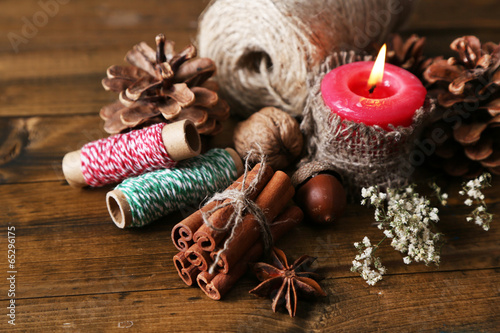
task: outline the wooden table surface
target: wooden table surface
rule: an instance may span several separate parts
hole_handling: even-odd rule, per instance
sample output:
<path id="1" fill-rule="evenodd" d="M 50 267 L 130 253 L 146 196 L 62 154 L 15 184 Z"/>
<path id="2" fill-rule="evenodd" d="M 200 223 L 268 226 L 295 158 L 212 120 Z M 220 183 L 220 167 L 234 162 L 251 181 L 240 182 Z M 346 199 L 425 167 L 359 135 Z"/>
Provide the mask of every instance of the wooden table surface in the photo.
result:
<path id="1" fill-rule="evenodd" d="M 64 154 L 105 135 L 98 113 L 100 107 L 114 100 L 115 94 L 103 91 L 100 81 L 109 65 L 122 63 L 126 51 L 142 39 L 152 44 L 155 35 L 162 31 L 180 47 L 195 39 L 198 16 L 208 2 L 200 0 L 132 1 L 105 0 L 69 1 L 57 0 L 57 12 L 35 31 L 21 29 L 43 10 L 38 1 L 5 0 L 0 2 L 0 249 L 0 330 L 84 332 L 103 332 L 126 328 L 137 332 L 196 331 L 287 332 L 386 331 L 500 332 L 500 184 L 496 177 L 486 193 L 490 210 L 496 214 L 490 231 L 486 232 L 463 220 L 469 209 L 453 194 L 449 207 L 443 209 L 438 229 L 446 235 L 440 267 L 402 264 L 402 256 L 387 246 L 381 248 L 380 255 L 389 272 L 382 281 L 372 288 L 349 269 L 356 250 L 351 245 L 366 235 L 375 240 L 381 238 L 381 232 L 372 225 L 372 211 L 355 205 L 349 206 L 343 219 L 331 228 L 319 229 L 303 224 L 288 234 L 277 244 L 293 259 L 305 253 L 317 257 L 319 272 L 326 277 L 321 283 L 328 295 L 315 301 L 299 302 L 297 317 L 292 319 L 284 312 L 272 313 L 270 300 L 247 294 L 258 282 L 250 274 L 241 279 L 223 301 L 211 301 L 197 288 L 186 287 L 177 276 L 171 260 L 176 251 L 170 240 L 170 231 L 181 215 L 170 216 L 142 229 L 120 230 L 111 221 L 104 202 L 106 190 L 79 190 L 69 187 L 62 176 L 60 163 Z M 466 34 L 475 34 L 483 40 L 500 41 L 500 7 L 498 0 L 454 1 L 422 0 L 404 31 L 428 36 L 427 55 L 449 54 L 448 45 L 454 38 Z M 8 324 L 9 289 L 7 251 L 8 227 L 15 227 L 15 327 Z M 24 37 L 16 52 L 7 37 L 10 31 Z M 449 184 L 450 191 L 458 189 L 459 180 Z"/>

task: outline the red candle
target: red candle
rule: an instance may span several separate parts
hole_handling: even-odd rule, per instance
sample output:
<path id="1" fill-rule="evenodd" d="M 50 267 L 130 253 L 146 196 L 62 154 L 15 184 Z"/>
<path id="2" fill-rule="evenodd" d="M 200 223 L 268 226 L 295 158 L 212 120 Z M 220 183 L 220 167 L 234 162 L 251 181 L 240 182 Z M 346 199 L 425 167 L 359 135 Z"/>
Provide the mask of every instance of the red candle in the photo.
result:
<path id="1" fill-rule="evenodd" d="M 365 124 L 370 126 L 377 125 L 386 130 L 390 130 L 389 125 L 407 127 L 411 125 L 416 111 L 423 106 L 427 91 L 418 78 L 409 72 L 397 66 L 386 64 L 384 70 L 384 62 L 385 55 L 378 54 L 377 63 L 383 63 L 378 69 L 382 75 L 374 79 L 369 76 L 372 72 L 376 75 L 377 67 L 373 61 L 356 62 L 337 67 L 324 76 L 321 86 L 321 91 L 324 102 L 331 110 L 343 119 Z M 370 77 L 372 83 L 368 83 Z"/>

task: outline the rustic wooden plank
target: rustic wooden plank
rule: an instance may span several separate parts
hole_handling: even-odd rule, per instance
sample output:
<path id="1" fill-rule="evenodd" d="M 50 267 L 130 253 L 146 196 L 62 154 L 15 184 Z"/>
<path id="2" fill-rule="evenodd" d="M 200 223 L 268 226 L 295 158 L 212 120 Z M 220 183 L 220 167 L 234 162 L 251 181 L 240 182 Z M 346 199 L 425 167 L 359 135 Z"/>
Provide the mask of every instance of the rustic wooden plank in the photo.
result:
<path id="1" fill-rule="evenodd" d="M 438 36 L 441 29 L 459 29 L 466 30 L 495 29 L 497 32 L 497 40 L 500 27 L 500 22 L 497 17 L 500 13 L 500 7 L 497 1 L 493 0 L 477 0 L 472 3 L 468 0 L 444 1 L 422 0 L 415 3 L 414 11 L 410 19 L 409 25 L 416 29 L 433 29 Z"/>
<path id="2" fill-rule="evenodd" d="M 480 270 L 476 271 L 452 272 L 428 274 L 402 275 L 392 277 L 391 281 L 384 282 L 374 288 L 364 285 L 362 281 L 353 282 L 346 279 L 336 280 L 329 280 L 327 287 L 329 294 L 328 305 L 324 304 L 322 310 L 324 315 L 319 321 L 318 327 L 325 331 L 354 331 L 360 328 L 365 332 L 386 331 L 397 331 L 401 332 L 410 331 L 428 332 L 445 331 L 493 331 L 497 329 L 499 323 L 500 299 L 498 295 L 498 285 L 500 281 L 500 276 L 496 270 Z"/>
<path id="3" fill-rule="evenodd" d="M 183 287 L 170 260 L 176 252 L 170 240 L 171 227 L 189 213 L 185 212 L 169 216 L 144 228 L 121 230 L 112 223 L 105 206 L 105 189 L 89 190 L 76 190 L 61 182 L 4 185 L 0 186 L 0 201 L 5 207 L 0 213 L 0 220 L 4 226 L 8 224 L 16 227 L 16 247 L 19 251 L 17 261 L 23 271 L 19 284 L 19 292 L 22 297 L 44 297 L 50 285 L 50 296 L 160 289 L 167 285 L 179 288 Z M 379 253 L 389 272 L 386 280 L 391 280 L 395 274 L 493 268 L 498 268 L 500 229 L 495 224 L 488 233 L 463 220 L 468 209 L 455 205 L 445 210 L 438 229 L 448 237 L 442 252 L 442 265 L 438 268 L 420 264 L 404 265 L 400 254 L 396 252 L 387 244 L 381 248 Z M 285 250 L 292 259 L 306 253 L 318 258 L 316 267 L 327 278 L 356 277 L 349 269 L 356 252 L 352 244 L 367 235 L 374 241 L 382 238 L 382 233 L 372 225 L 372 211 L 350 204 L 343 219 L 330 229 L 316 228 L 304 224 L 291 231 L 278 245 Z M 497 188 L 486 194 L 495 214 L 500 199 Z M 0 269 L 8 263 L 0 261 Z M 44 284 L 38 284 L 41 276 Z"/>
<path id="4" fill-rule="evenodd" d="M 158 29 L 145 32 L 140 35 L 134 36 L 127 35 L 127 40 L 121 44 L 111 43 L 103 45 L 81 45 L 70 48 L 63 49 L 35 50 L 23 52 L 16 54 L 12 52 L 0 53 L 0 70 L 2 73 L 0 80 L 2 86 L 6 84 L 11 80 L 26 79 L 41 80 L 39 79 L 49 79 L 56 76 L 87 75 L 105 75 L 107 68 L 114 64 L 125 64 L 124 58 L 128 50 L 141 41 L 146 41 L 152 48 L 154 45 L 154 37 L 159 33 L 163 31 Z M 171 39 L 176 40 L 177 51 L 188 45 L 195 36 L 196 32 L 192 31 L 187 33 L 173 33 Z M 75 81 L 79 78 L 74 78 Z"/>
<path id="5" fill-rule="evenodd" d="M 3 87 L 2 97 L 3 101 L 2 109 L 0 111 L 0 116 L 13 117 L 55 115 L 60 116 L 80 114 L 85 114 L 96 115 L 104 105 L 114 102 L 119 96 L 115 93 L 105 91 L 101 84 L 101 80 L 105 77 L 105 69 L 102 74 L 93 75 L 80 77 L 77 75 L 55 78 L 45 78 L 34 80 L 17 80 Z M 45 121 L 45 126 L 50 125 L 50 121 Z M 74 121 L 70 118 L 66 118 L 67 122 Z"/>
<path id="6" fill-rule="evenodd" d="M 59 181 L 64 179 L 62 172 L 61 163 L 63 156 L 68 152 L 79 149 L 86 143 L 108 136 L 102 129 L 102 122 L 98 115 L 98 111 L 93 110 L 94 114 L 90 116 L 13 118 L 0 118 L 0 183 L 8 183 L 42 181 Z"/>
<path id="7" fill-rule="evenodd" d="M 179 49 L 183 47 L 194 40 L 196 36 L 197 17 L 206 5 L 206 1 L 198 0 L 179 0 L 169 1 L 168 5 L 163 2 L 149 1 L 138 6 L 134 3 L 125 3 L 115 0 L 104 3 L 95 0 L 82 3 L 72 1 L 64 5 L 60 5 L 57 14 L 49 18 L 45 25 L 35 26 L 33 31 L 24 27 L 30 24 L 25 21 L 33 23 L 33 16 L 43 16 L 43 10 L 37 1 L 25 2 L 25 6 L 19 6 L 17 1 L 3 1 L 0 16 L 0 28 L 8 33 L 0 41 L 0 64 L 1 80 L 11 80 L 23 78 L 45 78 L 60 75 L 67 75 L 97 73 L 105 73 L 105 69 L 112 64 L 121 63 L 126 52 L 135 44 L 143 40 L 154 46 L 154 36 L 162 31 L 169 38 L 175 40 Z M 12 42 L 13 34 L 19 37 L 23 42 Z"/>
<path id="8" fill-rule="evenodd" d="M 21 7 L 17 1 L 3 1 L 0 16 L 2 30 L 15 34 L 29 41 L 19 45 L 19 51 L 54 49 L 87 45 L 104 45 L 127 42 L 141 36 L 148 37 L 151 32 L 157 33 L 161 31 L 177 35 L 181 32 L 186 30 L 195 31 L 197 18 L 207 3 L 205 0 L 171 0 L 167 3 L 160 1 L 146 1 L 140 4 L 115 0 L 109 0 L 105 2 L 93 0 L 83 2 L 71 1 L 59 5 L 57 12 L 43 7 L 40 3 L 46 3 L 51 1 L 32 1 L 24 1 Z M 0 51 L 13 51 L 9 38 L 3 38 L 0 42 Z"/>
<path id="9" fill-rule="evenodd" d="M 143 331 L 165 331 L 188 332 L 196 331 L 281 332 L 301 331 L 316 332 L 334 332 L 357 331 L 369 332 L 392 331 L 414 331 L 425 332 L 448 331 L 494 331 L 498 328 L 500 305 L 498 291 L 500 276 L 495 270 L 475 270 L 462 272 L 445 272 L 429 274 L 399 275 L 374 287 L 367 286 L 364 282 L 350 278 L 328 279 L 321 282 L 329 296 L 314 301 L 300 301 L 296 319 L 292 319 L 284 311 L 272 314 L 270 300 L 251 296 L 246 292 L 257 283 L 254 277 L 246 277 L 224 301 L 216 302 L 205 297 L 200 290 L 194 288 L 106 294 L 18 299 L 16 303 L 16 326 L 12 329 L 21 331 L 34 326 L 41 330 L 104 331 L 127 327 Z"/>

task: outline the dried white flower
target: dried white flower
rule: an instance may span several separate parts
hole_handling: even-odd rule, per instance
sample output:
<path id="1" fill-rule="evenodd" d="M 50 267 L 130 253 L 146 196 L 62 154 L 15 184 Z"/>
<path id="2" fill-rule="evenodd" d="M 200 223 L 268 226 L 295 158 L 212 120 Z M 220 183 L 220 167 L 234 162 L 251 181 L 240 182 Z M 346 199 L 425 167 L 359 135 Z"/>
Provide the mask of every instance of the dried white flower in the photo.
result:
<path id="1" fill-rule="evenodd" d="M 440 201 L 441 205 L 446 206 L 447 204 L 448 194 L 446 193 L 442 193 L 442 189 L 434 182 L 430 183 L 429 182 L 429 186 L 434 190 L 434 194 L 438 199 Z"/>
<path id="2" fill-rule="evenodd" d="M 463 196 L 467 196 L 466 200 L 464 201 L 464 205 L 471 206 L 476 202 L 476 208 L 466 217 L 466 221 L 469 222 L 474 221 L 474 223 L 480 226 L 485 230 L 489 230 L 493 215 L 487 212 L 487 206 L 484 200 L 485 197 L 481 190 L 492 185 L 490 184 L 491 176 L 489 173 L 485 173 L 474 179 L 462 184 L 462 190 L 458 193 Z"/>
<path id="3" fill-rule="evenodd" d="M 440 259 L 438 251 L 436 249 L 436 244 L 441 235 L 430 230 L 431 223 L 437 223 L 439 220 L 439 210 L 434 207 L 430 207 L 430 201 L 416 193 L 413 184 L 402 190 L 398 190 L 388 189 L 385 196 L 381 196 L 377 187 L 370 187 L 361 193 L 378 199 L 375 204 L 369 204 L 375 207 L 375 220 L 378 224 L 379 229 L 384 230 L 384 234 L 386 238 L 391 238 L 391 246 L 402 253 L 406 255 L 405 262 L 423 262 L 426 264 L 434 263 L 438 264 Z M 386 200 L 379 199 L 385 197 Z"/>
<path id="4" fill-rule="evenodd" d="M 373 252 L 375 252 L 378 246 L 372 246 L 369 238 L 365 236 L 362 243 L 356 242 L 355 246 L 358 251 L 358 253 L 352 263 L 351 271 L 359 273 L 362 278 L 366 280 L 369 285 L 375 285 L 378 281 L 382 280 L 382 276 L 386 273 L 386 269 L 381 263 L 380 258 L 373 256 Z"/>
<path id="5" fill-rule="evenodd" d="M 385 236 L 388 238 L 392 238 L 395 236 L 393 235 L 391 230 L 385 230 L 383 231 Z"/>
<path id="6" fill-rule="evenodd" d="M 406 265 L 415 262 L 423 262 L 427 265 L 431 263 L 439 264 L 440 259 L 438 243 L 441 234 L 433 232 L 431 228 L 433 224 L 439 222 L 439 209 L 430 206 L 429 200 L 415 192 L 413 184 L 403 189 L 396 190 L 388 188 L 386 193 L 380 191 L 378 187 L 374 186 L 362 189 L 361 194 L 363 198 L 361 203 L 375 208 L 374 217 L 378 228 L 383 231 L 385 237 L 375 246 L 372 246 L 370 240 L 366 237 L 360 242 L 353 243 L 358 251 L 350 271 L 359 273 L 365 279 L 368 284 L 372 285 L 381 280 L 386 271 L 382 265 L 379 258 L 372 255 L 386 238 L 391 239 L 391 246 L 405 255 L 402 260 Z M 485 230 L 489 229 L 493 214 L 487 213 L 487 209 L 481 189 L 490 186 L 491 174 L 485 173 L 479 177 L 464 184 L 459 194 L 467 197 L 464 202 L 467 206 L 471 206 L 476 202 L 477 206 L 466 219 L 469 223 L 473 221 Z M 429 184 L 442 205 L 447 205 L 448 194 L 443 192 L 436 183 Z"/>

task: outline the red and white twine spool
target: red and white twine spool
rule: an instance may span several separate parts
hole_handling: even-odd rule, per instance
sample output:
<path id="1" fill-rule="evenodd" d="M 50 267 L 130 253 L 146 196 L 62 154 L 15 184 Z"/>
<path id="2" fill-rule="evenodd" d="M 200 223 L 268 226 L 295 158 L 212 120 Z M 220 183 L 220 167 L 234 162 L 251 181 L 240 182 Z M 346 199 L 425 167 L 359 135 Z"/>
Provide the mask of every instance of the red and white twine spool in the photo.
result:
<path id="1" fill-rule="evenodd" d="M 144 129 L 132 131 L 125 134 L 120 134 L 86 144 L 81 150 L 81 169 L 85 180 L 88 185 L 96 187 L 102 186 L 113 183 L 117 183 L 127 178 L 162 168 L 173 168 L 177 163 L 169 155 L 163 143 L 162 136 L 162 130 L 166 123 L 160 123 Z"/>

